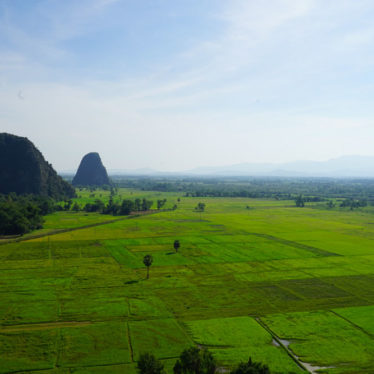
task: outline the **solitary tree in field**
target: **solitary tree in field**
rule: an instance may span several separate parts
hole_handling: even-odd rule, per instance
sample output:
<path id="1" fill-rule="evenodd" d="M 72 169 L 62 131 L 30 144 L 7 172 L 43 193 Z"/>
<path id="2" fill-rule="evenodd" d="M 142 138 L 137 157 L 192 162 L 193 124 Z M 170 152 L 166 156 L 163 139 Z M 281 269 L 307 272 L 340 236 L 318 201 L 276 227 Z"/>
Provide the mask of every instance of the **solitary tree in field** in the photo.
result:
<path id="1" fill-rule="evenodd" d="M 174 243 L 174 248 L 177 253 L 179 248 L 180 248 L 180 244 L 179 240 L 175 240 Z"/>
<path id="2" fill-rule="evenodd" d="M 205 203 L 203 203 L 199 202 L 197 206 L 195 208 L 196 211 L 200 213 L 200 221 L 201 219 L 201 213 L 205 211 Z"/>
<path id="3" fill-rule="evenodd" d="M 205 208 L 205 203 L 203 203 L 199 202 L 197 206 L 196 205 L 195 210 L 200 212 L 204 212 Z"/>
<path id="4" fill-rule="evenodd" d="M 145 255 L 143 259 L 143 262 L 144 264 L 147 268 L 147 279 L 149 279 L 149 267 L 152 265 L 153 261 L 153 257 L 150 255 Z"/>
<path id="5" fill-rule="evenodd" d="M 139 356 L 139 359 L 137 365 L 137 370 L 139 374 L 163 374 L 165 373 L 164 369 L 164 365 L 152 354 L 148 353 L 144 353 Z"/>

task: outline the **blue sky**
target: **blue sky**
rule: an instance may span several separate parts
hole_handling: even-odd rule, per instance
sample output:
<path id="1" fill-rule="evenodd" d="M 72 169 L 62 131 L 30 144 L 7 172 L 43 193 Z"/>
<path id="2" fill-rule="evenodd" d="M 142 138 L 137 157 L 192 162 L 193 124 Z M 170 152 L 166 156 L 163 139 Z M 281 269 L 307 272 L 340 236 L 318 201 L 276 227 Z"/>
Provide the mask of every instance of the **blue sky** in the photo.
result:
<path id="1" fill-rule="evenodd" d="M 98 151 L 109 169 L 131 169 L 149 167 L 160 170 L 183 170 L 204 165 L 226 165 L 244 162 L 279 162 L 303 159 L 323 160 L 349 154 L 373 155 L 374 131 L 373 101 L 374 97 L 374 2 L 364 0 L 229 0 L 153 0 L 0 0 L 0 130 L 30 138 L 58 170 L 75 169 L 84 153 Z"/>

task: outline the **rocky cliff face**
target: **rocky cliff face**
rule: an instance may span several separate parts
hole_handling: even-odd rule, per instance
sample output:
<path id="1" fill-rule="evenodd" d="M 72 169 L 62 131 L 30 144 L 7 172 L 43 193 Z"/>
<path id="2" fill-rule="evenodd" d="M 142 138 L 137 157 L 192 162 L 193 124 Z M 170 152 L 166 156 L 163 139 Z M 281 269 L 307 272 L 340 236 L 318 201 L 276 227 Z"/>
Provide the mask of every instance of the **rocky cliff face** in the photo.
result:
<path id="1" fill-rule="evenodd" d="M 98 153 L 94 152 L 85 155 L 82 159 L 77 172 L 72 182 L 75 186 L 95 186 L 110 185 L 111 183 L 108 177 L 107 172 L 104 166 Z"/>
<path id="2" fill-rule="evenodd" d="M 60 177 L 49 163 L 44 158 L 40 151 L 34 145 L 31 141 L 26 138 L 13 135 L 6 133 L 0 133 L 0 193 L 6 193 L 15 192 L 18 194 L 34 194 L 52 197 L 58 199 L 75 196 L 75 192 L 74 188 Z"/>

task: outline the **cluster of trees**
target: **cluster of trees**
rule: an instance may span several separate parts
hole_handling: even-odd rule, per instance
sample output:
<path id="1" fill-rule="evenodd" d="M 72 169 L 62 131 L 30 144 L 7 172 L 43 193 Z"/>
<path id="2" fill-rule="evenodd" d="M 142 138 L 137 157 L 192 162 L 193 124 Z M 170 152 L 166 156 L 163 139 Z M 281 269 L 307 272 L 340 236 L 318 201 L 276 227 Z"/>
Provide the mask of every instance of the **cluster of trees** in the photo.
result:
<path id="1" fill-rule="evenodd" d="M 368 205 L 367 200 L 363 199 L 362 200 L 358 200 L 351 198 L 347 198 L 341 202 L 340 207 L 348 207 L 352 210 L 355 208 L 365 207 Z"/>
<path id="2" fill-rule="evenodd" d="M 195 347 L 190 347 L 182 352 L 179 358 L 176 362 L 173 368 L 173 374 L 213 374 L 217 372 L 217 364 L 215 359 L 212 354 L 208 350 Z M 153 354 L 145 353 L 140 355 L 137 365 L 137 370 L 139 374 L 165 374 L 164 365 Z M 237 367 L 232 370 L 230 374 L 271 374 L 268 366 L 258 362 L 254 362 L 251 358 L 246 362 L 239 363 Z"/>
<path id="3" fill-rule="evenodd" d="M 142 199 L 137 198 L 135 201 L 129 199 L 125 199 L 119 203 L 113 201 L 112 196 L 109 200 L 108 204 L 105 204 L 102 200 L 98 199 L 95 200 L 94 203 L 87 203 L 83 208 L 84 211 L 89 212 L 96 212 L 104 214 L 110 214 L 115 216 L 120 215 L 128 215 L 133 212 L 147 211 L 151 209 L 153 202 L 152 200 Z M 75 204 L 72 209 L 75 210 Z"/>
<path id="4" fill-rule="evenodd" d="M 22 235 L 33 230 L 42 228 L 43 220 L 42 216 L 51 213 L 57 209 L 57 206 L 51 198 L 32 195 L 16 195 L 14 192 L 7 195 L 0 195 L 0 235 Z"/>
<path id="5" fill-rule="evenodd" d="M 302 196 L 300 193 L 295 199 L 295 203 L 297 207 L 304 207 L 306 202 L 320 202 L 325 200 L 326 199 L 316 196 Z"/>

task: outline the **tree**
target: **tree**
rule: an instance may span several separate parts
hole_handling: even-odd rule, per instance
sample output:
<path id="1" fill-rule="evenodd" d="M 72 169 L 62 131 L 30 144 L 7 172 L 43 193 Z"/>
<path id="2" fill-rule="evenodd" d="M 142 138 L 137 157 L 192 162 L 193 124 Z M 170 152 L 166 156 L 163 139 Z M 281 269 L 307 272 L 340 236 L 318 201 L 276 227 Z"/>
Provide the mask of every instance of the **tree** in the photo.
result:
<path id="1" fill-rule="evenodd" d="M 174 248 L 177 253 L 179 248 L 180 248 L 180 244 L 179 240 L 175 240 L 174 243 Z"/>
<path id="2" fill-rule="evenodd" d="M 205 203 L 203 203 L 199 202 L 197 206 L 196 205 L 195 210 L 200 212 L 204 212 L 205 208 Z"/>
<path id="3" fill-rule="evenodd" d="M 153 258 L 150 254 L 144 256 L 143 261 L 144 265 L 147 267 L 147 279 L 149 279 L 149 268 L 152 264 L 153 262 Z"/>
<path id="4" fill-rule="evenodd" d="M 216 364 L 215 360 L 213 356 L 208 350 L 204 349 L 200 350 L 199 348 L 195 347 L 190 348 L 186 349 L 181 353 L 180 357 L 177 361 L 173 368 L 174 374 L 214 374 L 216 370 Z"/>
<path id="5" fill-rule="evenodd" d="M 165 373 L 164 369 L 164 365 L 157 359 L 156 359 L 154 355 L 149 353 L 144 353 L 139 356 L 139 359 L 137 365 L 137 370 L 139 374 L 163 374 Z"/>
<path id="6" fill-rule="evenodd" d="M 168 199 L 163 199 L 161 200 L 157 200 L 157 209 L 160 210 L 165 204 L 167 200 Z"/>
<path id="7" fill-rule="evenodd" d="M 134 208 L 135 206 L 133 201 L 126 199 L 124 201 L 123 199 L 120 210 L 120 215 L 128 215 L 136 208 Z"/>
<path id="8" fill-rule="evenodd" d="M 72 208 L 73 211 L 78 212 L 80 209 L 80 207 L 78 203 L 76 202 L 75 202 Z"/>
<path id="9" fill-rule="evenodd" d="M 70 210 L 70 208 L 72 204 L 73 203 L 71 199 L 67 199 L 69 200 L 65 200 L 64 208 L 66 211 Z"/>
<path id="10" fill-rule="evenodd" d="M 204 212 L 205 208 L 205 203 L 203 203 L 199 202 L 197 206 L 195 208 L 196 211 L 200 213 L 200 221 L 201 219 L 201 213 Z"/>
<path id="11" fill-rule="evenodd" d="M 304 207 L 305 203 L 304 205 L 304 197 L 303 199 L 302 195 L 299 195 L 295 200 L 296 207 Z"/>
<path id="12" fill-rule="evenodd" d="M 239 364 L 237 368 L 232 371 L 231 374 L 270 374 L 270 371 L 267 365 L 257 362 L 253 362 L 251 358 L 249 358 L 248 362 L 244 363 L 243 362 Z"/>
<path id="13" fill-rule="evenodd" d="M 141 206 L 141 210 L 146 211 L 150 209 L 153 203 L 153 201 L 145 199 L 146 198 L 143 198 Z"/>
<path id="14" fill-rule="evenodd" d="M 335 205 L 333 201 L 331 200 L 329 200 L 327 204 L 327 207 L 330 209 L 335 207 Z"/>

